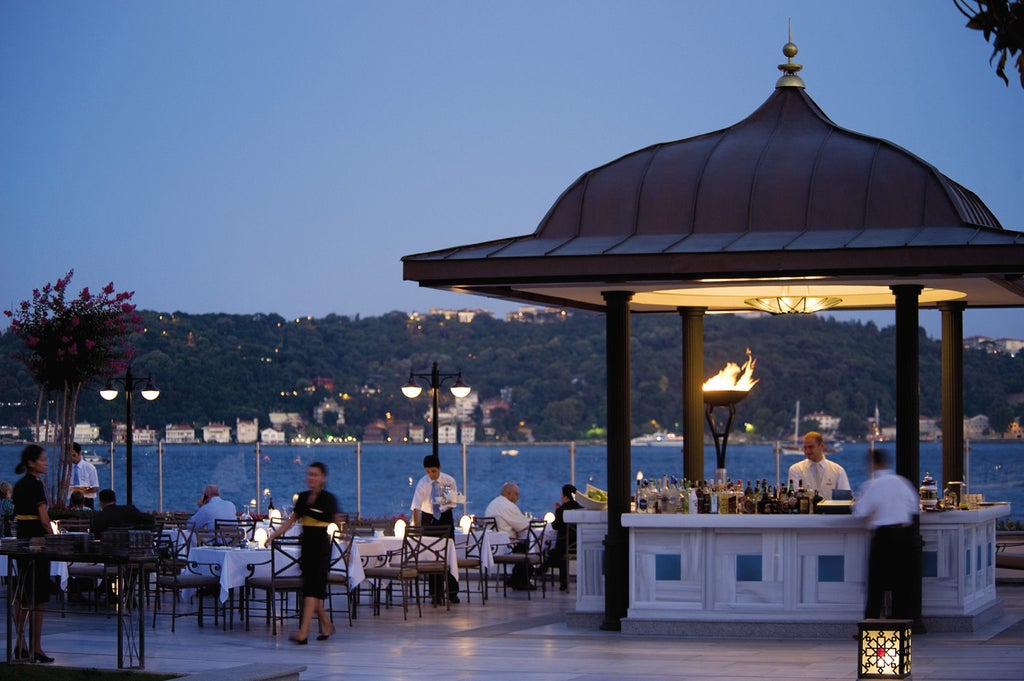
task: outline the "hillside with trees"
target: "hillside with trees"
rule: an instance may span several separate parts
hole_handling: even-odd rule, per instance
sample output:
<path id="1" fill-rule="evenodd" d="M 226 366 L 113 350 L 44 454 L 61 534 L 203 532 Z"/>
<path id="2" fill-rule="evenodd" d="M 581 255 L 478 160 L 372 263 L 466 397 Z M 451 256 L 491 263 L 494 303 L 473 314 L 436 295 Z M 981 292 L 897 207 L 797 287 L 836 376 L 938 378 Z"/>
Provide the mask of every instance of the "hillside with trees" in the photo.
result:
<path id="1" fill-rule="evenodd" d="M 435 360 L 444 372 L 460 370 L 481 400 L 506 395 L 510 410 L 492 415 L 497 438 L 512 441 L 522 438 L 520 423 L 541 441 L 599 438 L 605 426 L 605 364 L 604 317 L 578 312 L 552 323 L 509 322 L 479 315 L 469 324 L 435 315 L 418 318 L 398 312 L 372 317 L 283 318 L 275 314 L 240 315 L 143 312 L 145 330 L 135 336 L 135 376 L 152 375 L 162 393 L 156 402 L 136 401 L 136 425 L 160 428 L 169 423 L 204 424 L 258 418 L 265 428 L 269 411 L 297 412 L 310 421 L 313 408 L 328 396 L 344 406 L 345 424 L 322 425 L 314 434 L 361 437 L 366 425 L 387 418 L 421 422 L 428 400 L 407 400 L 400 391 L 411 371 L 426 372 Z M 709 377 L 730 362 L 743 363 L 748 346 L 757 360 L 754 376 L 760 381 L 738 410 L 737 419 L 757 438 L 767 440 L 790 437 L 795 401 L 800 400 L 804 414 L 818 410 L 841 417 L 840 433 L 850 439 L 863 436 L 877 403 L 883 425 L 893 422 L 895 407 L 894 329 L 821 317 L 761 317 L 709 316 L 705 321 L 705 373 Z M 633 433 L 681 429 L 681 322 L 674 316 L 633 316 Z M 968 415 L 987 414 L 994 429 L 1002 429 L 1023 412 L 1024 358 L 965 349 L 965 410 Z M 35 418 L 37 389 L 26 369 L 11 355 L 19 350 L 17 339 L 9 332 L 0 337 L 0 425 L 25 426 Z M 940 343 L 921 332 L 921 414 L 938 418 L 941 411 Z M 96 387 L 81 393 L 78 420 L 100 424 L 107 438 L 111 421 L 124 419 L 124 401 L 103 402 Z M 332 392 L 317 384 L 318 377 L 333 380 Z"/>

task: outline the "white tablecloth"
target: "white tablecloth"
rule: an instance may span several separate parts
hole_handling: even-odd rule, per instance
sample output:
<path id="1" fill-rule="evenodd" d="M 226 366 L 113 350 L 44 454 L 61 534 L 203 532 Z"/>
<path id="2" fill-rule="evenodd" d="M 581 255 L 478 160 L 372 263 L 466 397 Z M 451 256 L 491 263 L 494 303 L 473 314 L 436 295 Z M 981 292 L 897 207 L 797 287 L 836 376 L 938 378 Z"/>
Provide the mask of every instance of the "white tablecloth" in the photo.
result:
<path id="1" fill-rule="evenodd" d="M 500 553 L 508 553 L 509 534 L 505 532 L 488 530 L 485 534 L 482 542 L 481 551 L 481 561 L 483 568 L 489 572 L 494 570 L 493 556 L 495 552 Z M 457 530 L 455 540 L 459 557 L 465 558 L 469 535 L 461 534 Z"/>
<path id="2" fill-rule="evenodd" d="M 404 540 L 393 536 L 388 537 L 360 538 L 355 539 L 352 548 L 348 567 L 349 575 L 349 583 L 352 589 L 358 586 L 366 579 L 364 569 L 363 558 L 384 556 L 390 551 L 395 552 L 396 557 L 401 548 Z M 459 576 L 457 547 L 453 540 L 448 539 L 448 560 L 450 573 L 458 580 Z M 371 566 L 377 563 L 371 560 Z"/>
<path id="3" fill-rule="evenodd" d="M 224 547 L 205 547 L 192 547 L 189 552 L 188 561 L 198 563 L 196 571 L 202 573 L 220 574 L 220 601 L 226 603 L 231 589 L 243 587 L 248 576 L 270 576 L 271 549 L 244 549 Z M 297 565 L 294 572 L 298 573 Z"/>
<path id="4" fill-rule="evenodd" d="M 50 572 L 51 576 L 59 577 L 59 585 L 62 590 L 66 590 L 68 579 L 68 563 L 61 561 L 55 561 L 51 560 Z M 0 578 L 4 578 L 8 576 L 8 556 L 0 556 Z"/>

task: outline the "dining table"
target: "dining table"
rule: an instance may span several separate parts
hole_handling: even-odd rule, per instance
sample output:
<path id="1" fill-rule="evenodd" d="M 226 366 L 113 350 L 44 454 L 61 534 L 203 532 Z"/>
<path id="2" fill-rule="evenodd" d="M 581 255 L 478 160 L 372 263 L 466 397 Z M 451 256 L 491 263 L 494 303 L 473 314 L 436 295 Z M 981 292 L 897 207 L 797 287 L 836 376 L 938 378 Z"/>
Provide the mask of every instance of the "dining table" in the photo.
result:
<path id="1" fill-rule="evenodd" d="M 348 566 L 348 573 L 350 588 L 359 587 L 366 579 L 364 567 L 373 560 L 385 560 L 389 553 L 395 555 L 400 551 L 405 538 L 393 536 L 357 537 L 353 539 Z M 459 577 L 458 556 L 456 542 L 448 538 L 448 559 L 449 571 L 457 581 Z"/>
<path id="2" fill-rule="evenodd" d="M 194 546 L 189 549 L 188 560 L 197 572 L 218 575 L 220 586 L 219 599 L 223 603 L 228 601 L 233 590 L 244 586 L 247 578 L 254 576 L 270 576 L 271 549 L 213 546 Z M 294 571 L 299 572 L 297 566 Z"/>

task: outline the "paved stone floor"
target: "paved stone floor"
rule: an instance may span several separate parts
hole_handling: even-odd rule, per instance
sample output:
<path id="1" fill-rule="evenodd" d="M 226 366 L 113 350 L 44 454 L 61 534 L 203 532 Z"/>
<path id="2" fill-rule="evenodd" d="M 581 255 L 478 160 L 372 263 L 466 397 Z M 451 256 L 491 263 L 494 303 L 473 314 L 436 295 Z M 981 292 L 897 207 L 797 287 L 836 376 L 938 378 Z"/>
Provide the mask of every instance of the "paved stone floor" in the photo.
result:
<path id="1" fill-rule="evenodd" d="M 351 629 L 339 618 L 338 633 L 328 641 L 299 646 L 286 639 L 296 624 L 286 621 L 285 632 L 273 637 L 261 618 L 248 633 L 236 622 L 234 630 L 215 629 L 210 620 L 199 630 L 194 618 L 180 618 L 172 635 L 168 618 L 158 618 L 155 630 L 146 626 L 146 670 L 187 673 L 257 662 L 306 665 L 302 680 L 339 679 L 446 681 L 477 680 L 571 681 L 624 680 L 649 681 L 724 679 L 747 680 L 784 679 L 847 680 L 856 678 L 856 644 L 852 639 L 803 642 L 796 640 L 684 640 L 655 637 L 628 637 L 617 633 L 567 628 L 563 614 L 574 607 L 574 597 L 560 592 L 527 602 L 524 592 L 517 592 L 504 599 L 498 594 L 483 607 L 476 598 L 446 610 L 426 607 L 421 620 L 413 610 L 407 623 L 397 606 L 375 618 L 365 606 Z M 1005 604 L 1005 616 L 986 629 L 968 634 L 928 634 L 913 638 L 913 678 L 932 681 L 1020 681 L 1024 674 L 1024 583 L 1001 584 L 998 591 Z M 60 665 L 108 668 L 116 667 L 116 622 L 106 617 L 76 613 L 61 619 L 57 613 L 48 615 L 44 630 L 44 648 Z"/>

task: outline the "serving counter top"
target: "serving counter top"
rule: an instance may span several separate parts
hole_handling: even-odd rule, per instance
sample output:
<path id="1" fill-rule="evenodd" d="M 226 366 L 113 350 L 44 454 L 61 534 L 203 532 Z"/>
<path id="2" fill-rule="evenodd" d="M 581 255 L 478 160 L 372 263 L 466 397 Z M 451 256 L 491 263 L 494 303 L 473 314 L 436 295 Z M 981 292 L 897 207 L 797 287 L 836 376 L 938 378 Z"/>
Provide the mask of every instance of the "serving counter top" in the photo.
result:
<path id="1" fill-rule="evenodd" d="M 850 515 L 623 514 L 621 524 L 629 530 L 629 610 L 622 629 L 629 632 L 691 635 L 700 625 L 717 634 L 775 632 L 783 625 L 802 636 L 835 635 L 837 628 L 853 627 L 863 614 L 870 534 L 862 520 Z M 992 504 L 970 511 L 922 512 L 922 611 L 930 630 L 968 630 L 1000 610 L 995 588 L 995 520 L 1010 513 L 1010 504 Z M 603 511 L 569 511 L 564 516 L 578 527 L 578 580 L 577 613 L 600 612 L 604 606 L 603 551 L 608 518 Z M 720 628 L 728 624 L 742 625 L 738 631 Z"/>

